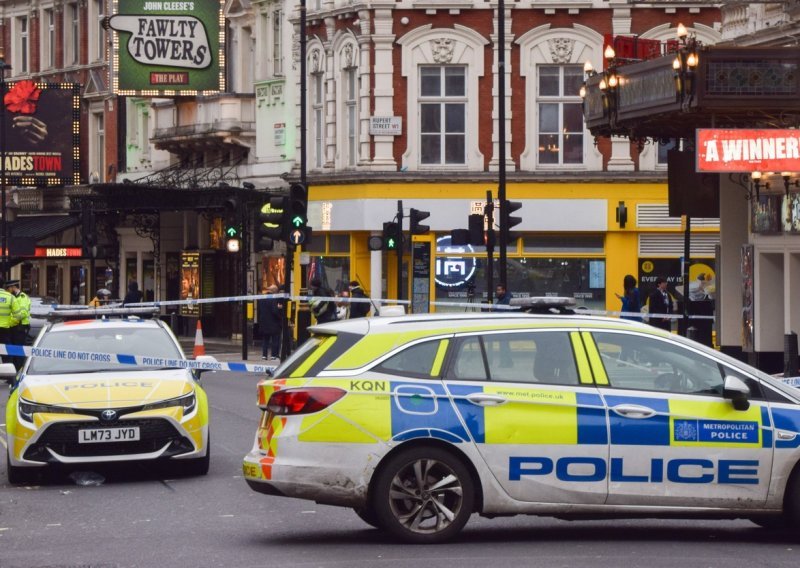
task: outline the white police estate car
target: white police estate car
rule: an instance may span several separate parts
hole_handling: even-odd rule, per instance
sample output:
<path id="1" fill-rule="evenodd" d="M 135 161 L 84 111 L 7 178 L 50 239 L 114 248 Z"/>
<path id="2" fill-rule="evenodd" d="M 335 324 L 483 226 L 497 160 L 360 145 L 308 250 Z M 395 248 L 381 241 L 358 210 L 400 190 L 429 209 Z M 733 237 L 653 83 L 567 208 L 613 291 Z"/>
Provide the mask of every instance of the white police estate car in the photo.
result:
<path id="1" fill-rule="evenodd" d="M 366 521 L 410 542 L 438 542 L 457 534 L 474 511 L 485 516 L 528 514 L 562 517 L 666 516 L 746 518 L 767 526 L 800 522 L 800 391 L 705 346 L 640 323 L 591 316 L 468 313 L 350 320 L 311 328 L 312 338 L 258 387 L 261 416 L 253 449 L 244 459 L 243 472 L 250 487 L 259 492 L 351 507 Z"/>

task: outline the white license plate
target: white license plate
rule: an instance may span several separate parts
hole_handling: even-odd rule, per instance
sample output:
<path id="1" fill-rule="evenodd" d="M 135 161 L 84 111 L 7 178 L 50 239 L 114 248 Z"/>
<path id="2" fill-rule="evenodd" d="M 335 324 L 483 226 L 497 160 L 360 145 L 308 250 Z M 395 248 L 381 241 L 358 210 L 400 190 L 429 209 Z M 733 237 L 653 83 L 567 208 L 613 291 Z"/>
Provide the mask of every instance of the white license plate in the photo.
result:
<path id="1" fill-rule="evenodd" d="M 140 437 L 139 427 L 119 427 L 117 428 L 91 429 L 79 430 L 79 443 L 104 443 L 111 442 L 138 441 Z"/>

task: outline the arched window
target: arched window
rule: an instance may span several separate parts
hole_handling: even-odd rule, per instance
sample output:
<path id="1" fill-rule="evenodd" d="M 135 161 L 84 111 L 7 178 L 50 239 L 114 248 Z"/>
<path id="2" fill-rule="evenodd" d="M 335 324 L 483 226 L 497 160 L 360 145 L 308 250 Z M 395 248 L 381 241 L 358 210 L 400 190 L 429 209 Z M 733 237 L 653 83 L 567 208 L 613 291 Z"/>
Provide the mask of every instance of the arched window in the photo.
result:
<path id="1" fill-rule="evenodd" d="M 309 47 L 307 68 L 308 72 L 308 106 L 309 118 L 308 131 L 310 135 L 310 144 L 308 149 L 310 150 L 309 163 L 312 168 L 320 169 L 324 166 L 325 160 L 325 56 L 321 45 Z"/>
<path id="2" fill-rule="evenodd" d="M 353 168 L 357 165 L 359 158 L 359 137 L 360 133 L 359 106 L 360 80 L 358 63 L 359 59 L 359 52 L 358 47 L 352 36 L 348 33 L 337 44 L 335 48 L 336 59 L 335 66 L 339 75 L 336 97 L 337 103 L 337 143 L 336 160 L 338 168 Z"/>
<path id="3" fill-rule="evenodd" d="M 526 79 L 525 147 L 520 160 L 520 170 L 600 170 L 602 166 L 602 157 L 592 143 L 592 138 L 584 124 L 579 90 L 583 82 L 583 66 L 588 59 L 596 69 L 602 66 L 603 36 L 590 29 L 576 24 L 571 28 L 551 28 L 548 24 L 531 30 L 517 40 L 521 51 L 520 74 Z"/>
<path id="4" fill-rule="evenodd" d="M 408 146 L 403 156 L 403 166 L 409 169 L 447 169 L 484 170 L 484 158 L 478 147 L 479 80 L 484 74 L 484 47 L 489 41 L 472 30 L 459 25 L 444 30 L 427 25 L 411 31 L 397 41 L 402 47 L 402 74 L 407 78 L 408 90 L 404 132 L 408 132 Z"/>

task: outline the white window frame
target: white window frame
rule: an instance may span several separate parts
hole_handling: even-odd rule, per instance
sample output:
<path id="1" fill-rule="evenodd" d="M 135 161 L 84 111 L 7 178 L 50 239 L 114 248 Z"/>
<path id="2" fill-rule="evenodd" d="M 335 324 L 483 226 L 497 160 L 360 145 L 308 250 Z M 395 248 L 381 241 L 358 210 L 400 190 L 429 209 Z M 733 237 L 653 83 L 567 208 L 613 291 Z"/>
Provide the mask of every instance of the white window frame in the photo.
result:
<path id="1" fill-rule="evenodd" d="M 335 157 L 336 169 L 356 169 L 360 159 L 361 127 L 361 106 L 360 102 L 362 78 L 359 72 L 360 51 L 353 35 L 348 33 L 338 36 L 334 42 L 334 67 L 338 74 L 338 79 L 335 84 L 336 118 L 335 132 L 336 136 Z"/>
<path id="2" fill-rule="evenodd" d="M 542 134 L 539 121 L 540 115 L 539 110 L 542 104 L 557 105 L 558 111 L 558 124 L 556 132 L 546 134 L 557 134 L 559 142 L 558 163 L 544 163 L 539 161 L 540 156 L 537 150 L 537 167 L 542 168 L 551 167 L 555 168 L 576 167 L 583 167 L 586 160 L 586 129 L 583 125 L 580 132 L 570 133 L 565 132 L 564 106 L 568 104 L 573 105 L 581 105 L 581 99 L 578 94 L 568 95 L 564 92 L 566 68 L 569 67 L 582 73 L 582 65 L 568 63 L 563 64 L 537 65 L 536 73 L 537 77 L 537 96 L 536 100 L 537 118 L 534 126 L 537 137 L 537 149 L 541 146 L 540 138 Z M 564 163 L 564 137 L 570 134 L 580 135 L 582 144 L 581 154 L 582 158 L 580 163 Z M 542 95 L 539 89 L 541 74 L 545 68 L 558 69 L 559 92 L 555 95 Z"/>
<path id="3" fill-rule="evenodd" d="M 595 69 L 601 69 L 603 64 L 603 36 L 592 29 L 579 24 L 573 24 L 572 28 L 552 28 L 548 25 L 537 27 L 520 36 L 515 42 L 520 46 L 520 74 L 526 83 L 525 118 L 525 148 L 520 157 L 520 171 L 602 171 L 603 167 L 602 155 L 599 150 L 593 143 L 594 139 L 584 124 L 583 141 L 583 164 L 538 164 L 538 65 L 564 65 L 571 64 L 583 66 L 586 61 L 590 61 Z M 569 47 L 565 52 L 552 49 L 556 42 L 566 41 Z"/>
<path id="4" fill-rule="evenodd" d="M 469 121 L 467 93 L 466 85 L 468 81 L 468 67 L 463 65 L 426 65 L 418 67 L 418 72 L 422 75 L 425 69 L 437 69 L 440 79 L 440 92 L 436 95 L 424 95 L 421 91 L 417 93 L 418 109 L 419 116 L 423 116 L 422 105 L 428 106 L 435 105 L 439 107 L 440 123 L 440 130 L 438 134 L 440 141 L 440 154 L 437 162 L 422 163 L 422 149 L 424 145 L 424 138 L 437 135 L 436 133 L 423 132 L 423 127 L 421 119 L 417 141 L 420 152 L 420 167 L 461 167 L 466 165 L 467 141 L 467 125 Z M 446 125 L 447 121 L 446 108 L 451 105 L 457 105 L 463 107 L 464 131 L 455 134 L 461 134 L 464 146 L 463 161 L 446 163 L 447 145 L 447 136 Z M 463 94 L 453 95 L 445 92 L 447 69 L 462 69 L 464 78 L 465 90 Z"/>
<path id="5" fill-rule="evenodd" d="M 345 108 L 345 129 L 346 143 L 344 147 L 346 152 L 345 163 L 347 167 L 356 167 L 358 159 L 358 113 L 359 79 L 356 67 L 352 67 L 343 70 L 343 87 L 345 91 L 345 95 L 343 103 Z"/>
<path id="6" fill-rule="evenodd" d="M 14 57 L 14 63 L 12 71 L 14 75 L 27 74 L 30 72 L 30 59 L 31 55 L 30 48 L 30 19 L 27 15 L 17 16 L 14 20 L 14 30 L 17 36 L 16 40 L 14 44 L 16 48 L 16 54 Z"/>
<path id="7" fill-rule="evenodd" d="M 80 11 L 78 2 L 65 5 L 63 12 L 64 16 L 63 27 L 63 54 L 65 66 L 75 65 L 79 62 L 80 52 Z"/>
<path id="8" fill-rule="evenodd" d="M 312 88 L 310 97 L 311 103 L 310 107 L 311 115 L 311 131 L 313 135 L 312 154 L 313 159 L 312 164 L 315 169 L 321 169 L 324 164 L 325 134 L 324 105 L 325 107 L 325 86 L 324 75 L 321 71 L 310 75 Z"/>
<path id="9" fill-rule="evenodd" d="M 283 76 L 283 43 L 282 38 L 283 28 L 283 24 L 282 20 L 283 14 L 281 9 L 274 9 L 272 13 L 271 31 L 272 43 L 271 50 L 272 72 L 273 76 Z"/>
<path id="10" fill-rule="evenodd" d="M 90 134 L 89 138 L 90 142 L 90 157 L 89 172 L 97 172 L 102 183 L 106 179 L 105 170 L 105 137 L 106 135 L 104 111 L 101 105 L 100 107 L 91 109 L 90 120 Z"/>
<path id="11" fill-rule="evenodd" d="M 56 67 L 56 38 L 55 29 L 56 15 L 54 7 L 48 7 L 42 10 L 42 23 L 41 40 L 42 44 L 41 48 L 43 68 L 50 69 Z"/>
<path id="12" fill-rule="evenodd" d="M 407 103 L 404 130 L 409 133 L 420 133 L 419 104 L 419 66 L 441 64 L 467 66 L 466 98 L 467 108 L 465 163 L 461 165 L 450 164 L 442 165 L 421 165 L 419 145 L 411 142 L 402 157 L 403 167 L 410 171 L 423 170 L 448 170 L 481 171 L 485 170 L 485 160 L 478 143 L 480 137 L 478 128 L 479 106 L 478 81 L 485 74 L 484 55 L 485 46 L 489 44 L 489 40 L 466 26 L 455 24 L 453 28 L 440 28 L 434 29 L 428 24 L 411 31 L 397 41 L 402 47 L 402 74 L 407 80 Z M 437 50 L 443 43 L 452 46 L 452 51 L 443 54 Z"/>
<path id="13" fill-rule="evenodd" d="M 90 61 L 105 61 L 107 50 L 107 31 L 103 28 L 102 24 L 106 14 L 106 7 L 105 0 L 92 0 L 90 6 L 91 11 L 89 15 L 89 21 L 96 25 L 90 25 Z"/>

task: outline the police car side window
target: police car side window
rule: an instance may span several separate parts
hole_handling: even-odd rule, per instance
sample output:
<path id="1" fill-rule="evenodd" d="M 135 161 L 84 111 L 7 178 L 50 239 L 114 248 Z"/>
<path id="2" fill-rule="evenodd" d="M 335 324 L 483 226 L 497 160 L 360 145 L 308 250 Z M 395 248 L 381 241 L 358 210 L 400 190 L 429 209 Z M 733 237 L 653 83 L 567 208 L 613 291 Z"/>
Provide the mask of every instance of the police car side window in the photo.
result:
<path id="1" fill-rule="evenodd" d="M 435 341 L 429 341 L 417 344 L 404 349 L 377 366 L 375 370 L 386 373 L 423 378 L 431 378 L 435 359 L 440 345 L 440 340 Z"/>
<path id="2" fill-rule="evenodd" d="M 490 374 L 490 380 L 495 381 L 574 385 L 578 385 L 578 377 L 569 337 L 565 332 L 543 332 L 534 332 L 495 334 L 489 334 L 482 337 Z"/>
<path id="3" fill-rule="evenodd" d="M 459 340 L 453 352 L 448 377 L 452 379 L 471 380 L 486 380 L 488 379 L 480 337 L 476 336 L 469 336 Z"/>
<path id="4" fill-rule="evenodd" d="M 594 332 L 594 336 L 610 385 L 615 388 L 632 389 L 684 394 L 722 395 L 723 375 L 721 368 L 715 361 L 688 349 L 653 338 L 633 334 Z"/>

